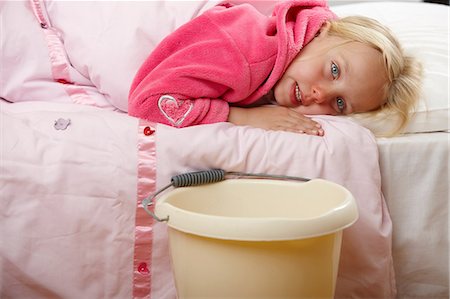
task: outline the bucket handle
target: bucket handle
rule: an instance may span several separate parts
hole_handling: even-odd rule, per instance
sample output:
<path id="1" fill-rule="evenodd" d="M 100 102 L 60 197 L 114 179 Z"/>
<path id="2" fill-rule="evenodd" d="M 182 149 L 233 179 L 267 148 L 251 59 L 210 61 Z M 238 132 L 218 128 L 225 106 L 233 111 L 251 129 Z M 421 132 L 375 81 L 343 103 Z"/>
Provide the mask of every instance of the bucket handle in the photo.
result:
<path id="1" fill-rule="evenodd" d="M 161 193 L 173 186 L 174 188 L 191 186 L 195 186 L 218 182 L 230 178 L 242 178 L 265 179 L 287 180 L 307 182 L 307 181 L 311 180 L 307 178 L 279 175 L 255 173 L 233 172 L 227 172 L 221 169 L 212 169 L 210 170 L 193 172 L 189 172 L 171 177 L 171 183 L 170 183 L 142 201 L 143 208 L 150 216 L 159 222 L 167 222 L 169 219 L 169 215 L 165 218 L 160 218 L 153 213 L 149 208 L 150 206 L 154 204 L 154 199 Z"/>

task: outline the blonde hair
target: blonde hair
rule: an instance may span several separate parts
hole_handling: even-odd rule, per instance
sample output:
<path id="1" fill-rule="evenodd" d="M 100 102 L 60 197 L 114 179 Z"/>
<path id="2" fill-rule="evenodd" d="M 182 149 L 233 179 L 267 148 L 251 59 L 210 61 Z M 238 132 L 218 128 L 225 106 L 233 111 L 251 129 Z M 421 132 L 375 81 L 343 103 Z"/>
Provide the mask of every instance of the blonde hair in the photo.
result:
<path id="1" fill-rule="evenodd" d="M 422 64 L 415 58 L 405 54 L 399 42 L 388 28 L 375 20 L 364 16 L 351 16 L 331 21 L 328 33 L 333 36 L 337 36 L 344 39 L 363 43 L 368 45 L 382 53 L 388 81 L 385 90 L 386 100 L 384 104 L 376 110 L 369 112 L 369 116 L 382 118 L 393 113 L 399 120 L 397 126 L 390 132 L 384 135 L 392 136 L 401 132 L 408 123 L 410 119 L 410 112 L 413 112 L 420 96 L 421 91 L 422 71 Z"/>

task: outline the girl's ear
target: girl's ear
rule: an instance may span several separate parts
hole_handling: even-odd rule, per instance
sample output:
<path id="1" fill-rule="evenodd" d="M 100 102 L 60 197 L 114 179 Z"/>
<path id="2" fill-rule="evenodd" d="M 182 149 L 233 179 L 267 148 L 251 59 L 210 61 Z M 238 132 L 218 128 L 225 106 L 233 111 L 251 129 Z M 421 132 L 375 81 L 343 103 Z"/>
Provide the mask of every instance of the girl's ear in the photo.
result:
<path id="1" fill-rule="evenodd" d="M 322 36 L 326 35 L 331 25 L 329 21 L 327 21 L 323 23 L 320 29 L 316 34 L 315 37 Z"/>

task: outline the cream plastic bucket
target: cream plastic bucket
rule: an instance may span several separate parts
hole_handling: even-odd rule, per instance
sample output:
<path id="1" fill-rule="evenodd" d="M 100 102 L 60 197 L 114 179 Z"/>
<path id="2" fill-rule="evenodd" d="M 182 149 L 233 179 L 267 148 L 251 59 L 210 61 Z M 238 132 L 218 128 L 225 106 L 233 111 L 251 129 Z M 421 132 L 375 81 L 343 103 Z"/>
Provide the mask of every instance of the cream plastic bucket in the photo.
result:
<path id="1" fill-rule="evenodd" d="M 168 216 L 170 250 L 178 298 L 234 298 L 256 299 L 267 298 L 281 299 L 288 298 L 333 298 L 337 275 L 341 244 L 342 230 L 355 222 L 358 217 L 357 207 L 351 193 L 343 187 L 325 180 L 317 179 L 304 183 L 274 180 L 233 179 L 201 186 L 179 188 L 162 195 L 155 207 L 155 214 L 162 219 Z"/>

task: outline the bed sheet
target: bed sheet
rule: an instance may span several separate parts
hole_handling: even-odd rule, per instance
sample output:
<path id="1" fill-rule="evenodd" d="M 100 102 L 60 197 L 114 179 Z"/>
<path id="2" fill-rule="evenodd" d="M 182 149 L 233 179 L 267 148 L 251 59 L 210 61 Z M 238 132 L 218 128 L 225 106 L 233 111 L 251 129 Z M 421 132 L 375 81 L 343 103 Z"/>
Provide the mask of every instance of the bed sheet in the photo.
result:
<path id="1" fill-rule="evenodd" d="M 142 298 L 173 299 L 175 295 L 171 275 L 164 224 L 152 225 L 150 216 L 138 223 L 138 214 L 142 214 L 141 199 L 149 194 L 150 189 L 140 189 L 141 185 L 163 187 L 172 175 L 191 170 L 222 168 L 231 171 L 260 172 L 324 178 L 344 185 L 354 194 L 359 207 L 360 219 L 351 227 L 345 230 L 337 288 L 337 298 L 394 298 L 395 292 L 391 251 L 391 222 L 381 191 L 377 149 L 373 135 L 366 129 L 348 120 L 327 116 L 317 118 L 329 134 L 325 137 L 302 135 L 284 132 L 273 132 L 223 123 L 180 129 L 143 122 L 120 113 L 83 105 L 33 102 L 8 104 L 1 102 L 2 140 L 2 170 L 0 181 L 3 208 L 0 217 L 1 293 L 3 297 L 25 297 L 42 298 L 57 296 L 68 298 L 131 297 Z M 156 174 L 141 172 L 142 166 L 156 169 Z M 59 118 L 71 121 L 67 126 L 58 123 Z M 145 261 L 137 253 L 151 254 Z M 144 239 L 137 238 L 139 228 Z M 146 148 L 150 141 L 155 146 Z"/>
<path id="2" fill-rule="evenodd" d="M 382 187 L 393 222 L 393 254 L 398 294 L 398 298 L 449 298 L 449 200 L 449 154 L 450 134 L 446 132 L 411 134 L 393 138 L 379 138 L 377 142 L 380 154 L 380 165 L 382 177 Z"/>

